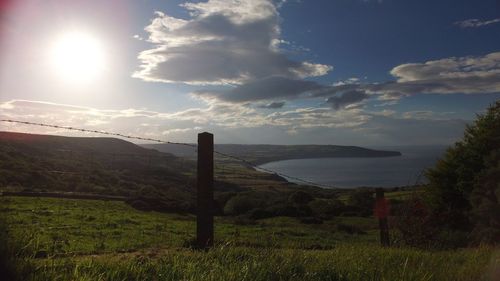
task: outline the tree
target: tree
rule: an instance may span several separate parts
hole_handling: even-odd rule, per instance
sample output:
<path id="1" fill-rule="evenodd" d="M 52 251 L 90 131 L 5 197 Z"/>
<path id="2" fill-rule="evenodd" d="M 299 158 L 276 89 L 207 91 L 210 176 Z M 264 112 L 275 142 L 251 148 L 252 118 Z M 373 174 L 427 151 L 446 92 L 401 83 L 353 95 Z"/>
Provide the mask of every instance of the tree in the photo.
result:
<path id="1" fill-rule="evenodd" d="M 444 223 L 440 226 L 448 229 L 464 231 L 475 233 L 482 233 L 485 228 L 490 228 L 489 232 L 491 236 L 490 242 L 494 240 L 499 241 L 498 232 L 491 231 L 491 227 L 499 231 L 500 227 L 497 220 L 488 219 L 498 213 L 500 192 L 499 185 L 500 123 L 500 100 L 487 109 L 486 113 L 477 116 L 473 124 L 467 126 L 462 140 L 458 141 L 455 145 L 447 150 L 443 158 L 439 160 L 435 167 L 428 170 L 426 175 L 429 180 L 429 184 L 426 191 L 427 201 L 433 212 Z"/>
<path id="2" fill-rule="evenodd" d="M 471 211 L 470 218 L 475 223 L 474 226 L 471 237 L 475 243 L 479 243 L 483 242 L 488 243 L 495 243 L 500 241 L 500 155 L 500 150 L 493 151 L 486 161 L 487 168 L 481 172 L 477 178 L 474 188 L 471 194 L 470 205 L 471 203 Z"/>

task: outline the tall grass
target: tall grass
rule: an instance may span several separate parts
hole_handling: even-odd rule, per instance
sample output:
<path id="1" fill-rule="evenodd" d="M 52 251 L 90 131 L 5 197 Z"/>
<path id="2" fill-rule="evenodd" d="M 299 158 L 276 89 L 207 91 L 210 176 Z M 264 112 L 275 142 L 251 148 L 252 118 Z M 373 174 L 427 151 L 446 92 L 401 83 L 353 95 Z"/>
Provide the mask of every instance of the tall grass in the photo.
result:
<path id="1" fill-rule="evenodd" d="M 433 252 L 409 248 L 382 248 L 377 244 L 373 220 L 369 218 L 339 218 L 316 226 L 305 225 L 292 218 L 275 218 L 263 220 L 251 225 L 236 225 L 229 219 L 216 219 L 217 246 L 208 252 L 194 251 L 181 246 L 191 239 L 195 230 L 193 217 L 137 211 L 119 202 L 103 202 L 82 200 L 0 197 L 0 214 L 5 217 L 7 228 L 0 230 L 0 254 L 8 259 L 0 260 L 6 273 L 1 272 L 0 280 L 211 280 L 462 280 L 491 280 L 494 269 L 500 267 L 500 257 L 494 248 L 479 248 Z M 336 227 L 341 223 L 348 223 L 365 230 L 367 234 L 353 235 L 344 233 Z"/>
<path id="2" fill-rule="evenodd" d="M 170 249 L 158 252 L 145 252 L 138 254 L 111 255 L 39 262 L 37 271 L 27 278 L 34 280 L 257 280 L 348 280 L 352 281 L 379 280 L 490 280 L 492 249 L 484 248 L 464 250 L 453 252 L 428 252 L 412 249 L 386 249 L 376 246 L 344 245 L 332 250 L 324 251 L 310 250 L 234 248 L 221 246 L 207 252 L 200 252 L 182 249 Z M 500 266 L 498 259 L 495 266 Z"/>

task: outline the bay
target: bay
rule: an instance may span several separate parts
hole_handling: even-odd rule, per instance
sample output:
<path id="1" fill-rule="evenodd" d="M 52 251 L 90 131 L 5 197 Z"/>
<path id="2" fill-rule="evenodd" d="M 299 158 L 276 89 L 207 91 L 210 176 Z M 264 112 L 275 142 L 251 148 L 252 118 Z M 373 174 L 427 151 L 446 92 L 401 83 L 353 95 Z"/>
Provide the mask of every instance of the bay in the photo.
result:
<path id="1" fill-rule="evenodd" d="M 271 162 L 258 166 L 267 169 L 316 183 L 320 185 L 326 185 L 340 188 L 369 187 L 398 187 L 425 183 L 427 182 L 424 171 L 428 168 L 432 167 L 442 155 L 447 147 L 444 146 L 403 146 L 399 147 L 371 147 L 375 149 L 394 150 L 402 152 L 402 156 L 395 157 L 373 158 L 329 158 L 299 159 Z M 292 182 L 299 182 L 296 180 L 286 178 Z"/>

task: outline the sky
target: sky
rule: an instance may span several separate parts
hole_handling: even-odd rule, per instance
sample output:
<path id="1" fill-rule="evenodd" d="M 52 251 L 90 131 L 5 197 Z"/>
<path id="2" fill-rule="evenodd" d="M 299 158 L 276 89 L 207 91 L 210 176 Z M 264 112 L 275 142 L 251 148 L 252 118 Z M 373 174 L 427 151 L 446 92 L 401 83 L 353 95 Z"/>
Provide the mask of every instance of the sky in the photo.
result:
<path id="1" fill-rule="evenodd" d="M 496 0 L 273 0 L 220 0 L 190 1 L 150 0 L 108 1 L 0 0 L 0 118 L 102 130 L 178 142 L 196 142 L 197 133 L 206 131 L 214 133 L 216 143 L 275 144 L 328 144 L 369 146 L 422 145 L 449 145 L 461 138 L 466 125 L 500 97 L 500 1 Z M 0 123 L 0 130 L 73 136 L 82 135 L 71 131 L 4 123 Z"/>

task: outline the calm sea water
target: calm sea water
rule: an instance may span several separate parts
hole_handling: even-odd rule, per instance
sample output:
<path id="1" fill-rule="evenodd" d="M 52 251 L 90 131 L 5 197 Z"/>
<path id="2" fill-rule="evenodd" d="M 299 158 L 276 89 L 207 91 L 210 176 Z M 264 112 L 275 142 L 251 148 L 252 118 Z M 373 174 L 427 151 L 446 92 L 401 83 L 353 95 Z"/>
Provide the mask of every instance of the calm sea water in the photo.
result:
<path id="1" fill-rule="evenodd" d="M 418 183 L 426 183 L 425 177 L 421 175 L 423 170 L 433 166 L 447 148 L 443 146 L 430 146 L 410 147 L 406 147 L 378 147 L 378 149 L 393 150 L 400 151 L 403 155 L 399 157 L 377 158 L 330 158 L 289 160 L 267 163 L 260 166 L 261 167 L 321 184 L 344 188 L 350 188 L 363 186 L 370 187 L 391 187 L 411 185 Z"/>

